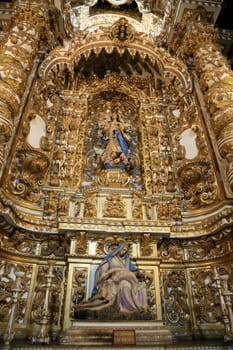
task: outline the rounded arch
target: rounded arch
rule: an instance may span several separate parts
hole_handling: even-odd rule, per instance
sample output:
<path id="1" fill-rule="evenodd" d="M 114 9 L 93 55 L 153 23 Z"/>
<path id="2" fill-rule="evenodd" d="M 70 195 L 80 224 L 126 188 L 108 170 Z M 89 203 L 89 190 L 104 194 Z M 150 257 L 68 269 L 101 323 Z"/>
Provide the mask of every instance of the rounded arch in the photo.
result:
<path id="1" fill-rule="evenodd" d="M 94 52 L 97 58 L 101 51 L 104 50 L 108 53 L 112 53 L 114 49 L 122 56 L 127 50 L 133 58 L 138 54 L 143 62 L 147 56 L 152 63 L 160 76 L 161 80 L 168 82 L 172 82 L 176 81 L 175 86 L 179 85 L 181 89 L 186 93 L 191 93 L 193 86 L 192 81 L 185 65 L 180 59 L 172 57 L 165 49 L 157 47 L 151 42 L 147 36 L 142 35 L 134 38 L 134 40 L 124 45 L 117 43 L 113 40 L 110 40 L 105 36 L 91 34 L 83 42 L 77 41 L 78 42 L 67 41 L 63 47 L 57 48 L 48 55 L 42 63 L 39 69 L 39 76 L 47 81 L 55 74 L 58 69 L 68 68 L 71 74 L 74 72 L 75 66 L 82 56 L 88 59 L 92 52 Z"/>

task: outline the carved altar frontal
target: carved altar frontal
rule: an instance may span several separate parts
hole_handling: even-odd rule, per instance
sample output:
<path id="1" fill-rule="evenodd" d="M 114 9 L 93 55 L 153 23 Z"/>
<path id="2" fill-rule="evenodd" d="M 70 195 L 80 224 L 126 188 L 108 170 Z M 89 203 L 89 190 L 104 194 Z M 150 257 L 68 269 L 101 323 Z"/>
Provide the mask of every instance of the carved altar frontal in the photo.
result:
<path id="1" fill-rule="evenodd" d="M 76 344 L 89 346 L 100 345 L 117 345 L 121 346 L 128 345 L 144 345 L 171 344 L 175 341 L 172 335 L 161 322 L 134 322 L 130 321 L 126 322 L 116 322 L 112 323 L 106 322 L 80 322 L 74 321 L 72 327 L 63 334 L 61 340 L 61 344 L 66 345 Z M 121 341 L 116 339 L 114 344 L 114 336 L 116 337 L 117 331 L 120 337 L 120 331 L 126 338 L 128 333 L 129 337 L 127 345 L 127 339 Z M 129 344 L 129 340 L 135 341 L 135 344 Z"/>

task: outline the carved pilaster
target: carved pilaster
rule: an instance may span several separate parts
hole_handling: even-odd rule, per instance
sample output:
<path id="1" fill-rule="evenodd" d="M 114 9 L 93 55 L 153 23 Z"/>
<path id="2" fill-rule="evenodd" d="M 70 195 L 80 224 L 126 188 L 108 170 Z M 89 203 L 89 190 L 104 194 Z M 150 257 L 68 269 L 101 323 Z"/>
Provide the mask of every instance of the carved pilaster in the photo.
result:
<path id="1" fill-rule="evenodd" d="M 148 195 L 151 195 L 153 191 L 152 184 L 152 171 L 150 163 L 150 146 L 148 136 L 148 127 L 146 119 L 147 117 L 147 113 L 148 113 L 146 105 L 142 105 L 140 113 L 141 113 L 141 117 L 143 121 L 141 128 L 142 148 L 143 159 L 143 163 L 144 175 L 143 173 L 145 190 Z"/>
<path id="2" fill-rule="evenodd" d="M 194 66 L 199 79 L 201 89 L 203 93 L 210 117 L 212 126 L 216 137 L 218 147 L 221 157 L 227 161 L 227 167 L 226 171 L 231 191 L 233 188 L 233 152 L 232 154 L 233 146 L 233 74 L 221 52 L 220 48 L 217 43 L 217 31 L 205 23 L 198 21 L 193 21 L 185 34 L 181 51 L 186 55 L 192 55 L 194 59 Z"/>
<path id="3" fill-rule="evenodd" d="M 23 4 L 19 1 L 15 13 L 14 24 L 9 34 L 0 46 L 0 69 L 1 73 L 0 90 L 0 150 L 0 168 L 6 156 L 7 144 L 10 140 L 15 122 L 16 116 L 19 111 L 24 91 L 27 83 L 28 75 L 32 68 L 34 60 L 40 46 L 42 46 L 45 39 L 45 29 L 50 29 L 48 3 L 44 0 L 37 1 L 23 2 Z"/>

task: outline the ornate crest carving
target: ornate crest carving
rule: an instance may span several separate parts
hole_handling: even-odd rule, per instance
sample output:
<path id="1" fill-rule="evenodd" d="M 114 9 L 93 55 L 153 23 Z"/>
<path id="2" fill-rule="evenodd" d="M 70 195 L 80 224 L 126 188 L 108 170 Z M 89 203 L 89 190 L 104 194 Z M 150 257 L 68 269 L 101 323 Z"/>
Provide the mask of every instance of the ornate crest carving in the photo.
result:
<path id="1" fill-rule="evenodd" d="M 126 217 L 125 204 L 121 196 L 118 194 L 113 193 L 113 194 L 108 195 L 104 204 L 103 211 L 103 216 L 105 217 L 109 217 L 122 218 Z"/>
<path id="2" fill-rule="evenodd" d="M 118 44 L 124 45 L 133 40 L 134 36 L 134 32 L 133 28 L 124 17 L 122 17 L 111 27 L 110 32 L 110 38 L 115 42 Z"/>

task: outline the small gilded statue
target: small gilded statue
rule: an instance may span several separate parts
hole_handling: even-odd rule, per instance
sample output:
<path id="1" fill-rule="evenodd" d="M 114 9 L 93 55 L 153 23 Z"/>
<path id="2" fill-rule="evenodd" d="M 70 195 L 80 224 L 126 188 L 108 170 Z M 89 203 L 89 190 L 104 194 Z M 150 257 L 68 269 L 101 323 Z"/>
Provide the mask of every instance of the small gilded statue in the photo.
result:
<path id="1" fill-rule="evenodd" d="M 130 125 L 122 121 L 117 113 L 113 112 L 109 119 L 105 121 L 99 125 L 99 133 L 98 146 L 94 148 L 97 155 L 97 161 L 103 169 L 116 169 L 127 170 L 130 166 L 129 152 L 129 148 L 128 144 L 131 140 L 130 133 Z"/>

